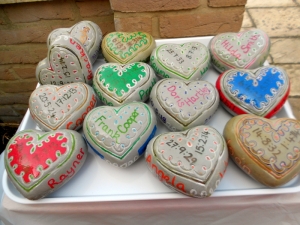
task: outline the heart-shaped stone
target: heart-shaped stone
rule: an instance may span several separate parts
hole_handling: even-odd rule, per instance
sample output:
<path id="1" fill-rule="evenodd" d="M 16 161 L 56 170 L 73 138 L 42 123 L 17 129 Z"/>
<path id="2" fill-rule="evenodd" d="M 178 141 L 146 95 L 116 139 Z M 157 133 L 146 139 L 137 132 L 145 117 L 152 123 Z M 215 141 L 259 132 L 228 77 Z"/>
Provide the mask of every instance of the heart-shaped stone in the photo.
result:
<path id="1" fill-rule="evenodd" d="M 46 133 L 35 130 L 26 130 L 19 132 L 12 137 L 7 145 L 4 157 L 5 165 L 8 176 L 13 184 L 22 195 L 27 198 L 33 200 L 41 198 L 53 192 L 69 181 L 79 170 L 85 162 L 87 155 L 87 147 L 85 142 L 81 135 L 78 132 L 64 129 L 58 131 L 54 131 Z"/>
<path id="2" fill-rule="evenodd" d="M 77 130 L 82 127 L 83 122 L 85 117 L 89 111 L 93 109 L 96 105 L 97 100 L 93 89 L 89 85 L 82 83 L 74 83 L 61 86 L 49 85 L 44 85 L 39 87 L 33 91 L 29 99 L 29 109 L 32 116 L 42 130 L 46 131 L 62 129 L 68 129 Z"/>
<path id="3" fill-rule="evenodd" d="M 104 37 L 101 45 L 102 47 L 102 52 L 105 58 L 108 62 L 112 62 L 124 64 L 130 63 L 132 62 L 147 61 L 149 57 L 156 45 L 155 41 L 151 35 L 145 32 L 130 32 L 132 33 L 124 32 L 113 32 L 108 34 Z"/>
<path id="4" fill-rule="evenodd" d="M 231 69 L 221 74 L 216 82 L 216 88 L 218 89 L 221 101 L 224 107 L 233 115 L 242 114 L 248 114 L 248 113 L 263 117 L 270 118 L 274 115 L 281 109 L 288 97 L 290 88 L 289 78 L 286 72 L 281 68 L 273 66 L 267 66 L 263 67 L 250 71 L 252 70 Z"/>
<path id="5" fill-rule="evenodd" d="M 60 35 L 52 42 L 48 49 L 48 54 L 46 58 L 38 63 L 36 70 L 36 77 L 39 83 L 43 85 L 46 84 L 59 85 L 63 85 L 69 83 L 77 82 L 81 82 L 85 83 L 92 84 L 93 73 L 92 68 L 92 64 L 89 56 L 84 47 L 77 39 L 72 37 L 69 35 Z"/>
<path id="6" fill-rule="evenodd" d="M 81 44 L 85 47 L 88 54 L 93 64 L 98 57 L 98 55 L 100 50 L 100 46 L 102 38 L 102 32 L 99 26 L 95 23 L 91 21 L 82 21 L 69 28 L 60 28 L 53 30 L 48 36 L 47 43 L 48 49 L 52 44 L 52 43 L 59 35 L 63 35 L 64 34 L 69 35 L 75 38 L 80 41 Z"/>
<path id="7" fill-rule="evenodd" d="M 165 125 L 172 131 L 182 131 L 206 123 L 217 110 L 219 103 L 219 96 L 215 87 L 207 81 L 184 81 L 177 79 L 170 78 L 161 80 L 153 87 L 150 97 L 150 102 L 157 116 L 161 121 Z"/>
<path id="8" fill-rule="evenodd" d="M 151 140 L 148 145 L 145 155 L 147 165 L 150 170 L 159 180 L 172 189 L 189 196 L 201 198 L 210 196 L 218 186 L 225 173 L 228 163 L 228 153 L 226 144 L 224 138 L 214 128 L 207 126 L 198 126 L 184 132 L 176 132 L 160 134 Z"/>
<path id="9" fill-rule="evenodd" d="M 238 33 L 224 33 L 217 35 L 213 38 L 211 40 L 208 47 L 211 55 L 212 61 L 213 66 L 221 73 L 229 69 L 235 68 L 240 69 L 255 69 L 263 65 L 266 59 L 269 54 L 270 48 L 270 41 L 268 35 L 264 31 L 257 29 L 250 29 L 250 30 Z"/>
<path id="10" fill-rule="evenodd" d="M 281 118 L 272 120 L 248 114 L 246 115 L 239 115 L 229 120 L 224 129 L 224 136 L 228 146 L 229 155 L 236 164 L 247 174 L 259 182 L 270 187 L 277 187 L 285 184 L 294 178 L 300 171 L 300 149 L 299 145 L 300 141 L 300 122 L 296 120 L 288 118 Z"/>
<path id="11" fill-rule="evenodd" d="M 182 79 L 186 81 L 195 80 L 199 80 L 208 70 L 210 62 L 210 55 L 207 47 L 199 42 L 189 42 L 184 44 L 164 44 L 159 46 L 152 52 L 150 60 L 150 64 L 155 71 L 157 75 L 163 78 L 175 78 Z"/>
<path id="12" fill-rule="evenodd" d="M 115 166 L 125 168 L 133 164 L 144 152 L 148 143 L 155 134 L 156 130 L 156 118 L 154 113 L 150 107 L 144 103 L 138 102 L 134 102 L 118 107 L 102 106 L 96 108 L 89 112 L 84 121 L 83 130 L 87 142 L 90 146 L 101 158 Z"/>
<path id="13" fill-rule="evenodd" d="M 141 62 L 135 62 L 128 64 L 108 63 L 104 64 L 97 68 L 96 72 L 94 74 L 93 83 L 93 87 L 96 92 L 103 103 L 110 106 L 119 106 L 125 103 L 136 101 L 140 101 L 145 102 L 148 98 L 150 94 L 152 88 L 156 82 L 156 78 L 155 74 L 153 70 L 148 64 Z"/>

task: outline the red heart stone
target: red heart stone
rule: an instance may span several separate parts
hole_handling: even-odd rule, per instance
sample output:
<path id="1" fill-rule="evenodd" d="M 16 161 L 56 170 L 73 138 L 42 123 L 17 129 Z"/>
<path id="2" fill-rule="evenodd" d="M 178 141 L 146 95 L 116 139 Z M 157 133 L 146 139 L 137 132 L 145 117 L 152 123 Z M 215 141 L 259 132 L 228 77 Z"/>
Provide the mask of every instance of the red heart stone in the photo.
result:
<path id="1" fill-rule="evenodd" d="M 5 162 L 6 170 L 12 182 L 24 197 L 31 199 L 38 199 L 52 192 L 67 182 L 82 166 L 87 156 L 87 147 L 81 135 L 75 131 L 61 130 L 54 132 L 50 132 L 46 133 L 33 130 L 26 130 L 18 133 L 12 137 L 6 148 L 5 155 Z"/>

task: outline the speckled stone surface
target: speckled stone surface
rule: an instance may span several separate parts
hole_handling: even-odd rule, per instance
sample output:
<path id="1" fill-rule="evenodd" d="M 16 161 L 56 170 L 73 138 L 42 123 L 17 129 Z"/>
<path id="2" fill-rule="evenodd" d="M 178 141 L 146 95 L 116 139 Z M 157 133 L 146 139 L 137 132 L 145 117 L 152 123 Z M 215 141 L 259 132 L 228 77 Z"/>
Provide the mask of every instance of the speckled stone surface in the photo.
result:
<path id="1" fill-rule="evenodd" d="M 252 17 L 254 22 L 258 28 L 263 30 L 271 37 L 277 37 L 281 36 L 283 37 L 298 36 L 300 32 L 300 26 L 299 28 L 300 18 L 299 16 L 300 12 L 300 7 L 275 7 L 273 8 L 249 8 L 248 11 Z"/>

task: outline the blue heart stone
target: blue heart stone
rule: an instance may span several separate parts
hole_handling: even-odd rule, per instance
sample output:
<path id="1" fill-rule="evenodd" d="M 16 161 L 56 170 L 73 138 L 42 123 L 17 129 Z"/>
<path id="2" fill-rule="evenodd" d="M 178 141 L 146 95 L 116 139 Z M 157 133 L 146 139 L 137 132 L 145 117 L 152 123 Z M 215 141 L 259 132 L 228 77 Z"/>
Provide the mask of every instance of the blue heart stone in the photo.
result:
<path id="1" fill-rule="evenodd" d="M 257 73 L 256 72 L 255 77 L 253 74 L 243 71 L 239 71 L 231 75 L 227 80 L 227 84 L 232 95 L 233 95 L 246 104 L 249 104 L 253 106 L 257 109 L 260 110 L 269 104 L 274 98 L 278 92 L 280 88 L 284 86 L 286 82 L 285 77 L 281 71 L 276 68 L 272 67 L 266 67 Z"/>

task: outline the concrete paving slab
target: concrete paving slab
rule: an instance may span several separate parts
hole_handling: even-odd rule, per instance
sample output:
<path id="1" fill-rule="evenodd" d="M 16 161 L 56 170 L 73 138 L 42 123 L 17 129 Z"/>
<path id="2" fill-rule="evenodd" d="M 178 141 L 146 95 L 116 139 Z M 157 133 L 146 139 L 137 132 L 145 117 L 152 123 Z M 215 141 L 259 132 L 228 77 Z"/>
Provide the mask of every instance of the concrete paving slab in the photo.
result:
<path id="1" fill-rule="evenodd" d="M 270 54 L 272 57 L 274 65 L 275 64 L 282 64 L 291 63 L 295 64 L 296 63 L 300 63 L 300 38 L 271 38 L 271 49 Z"/>
<path id="2" fill-rule="evenodd" d="M 263 30 L 271 37 L 283 37 L 300 36 L 300 7 L 283 7 L 279 8 L 250 8 L 247 10 L 253 20 L 256 27 Z"/>
<path id="3" fill-rule="evenodd" d="M 270 0 L 272 1 L 266 0 L 247 0 L 246 8 L 263 7 L 284 7 L 293 6 L 297 6 L 297 4 L 292 0 Z"/>
<path id="4" fill-rule="evenodd" d="M 287 73 L 290 79 L 291 88 L 290 91 L 290 97 L 299 97 L 299 104 L 300 102 L 300 64 L 275 64 L 275 65 L 284 69 Z M 300 109 L 300 104 L 299 107 Z"/>

